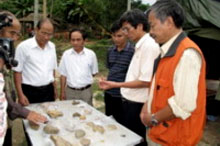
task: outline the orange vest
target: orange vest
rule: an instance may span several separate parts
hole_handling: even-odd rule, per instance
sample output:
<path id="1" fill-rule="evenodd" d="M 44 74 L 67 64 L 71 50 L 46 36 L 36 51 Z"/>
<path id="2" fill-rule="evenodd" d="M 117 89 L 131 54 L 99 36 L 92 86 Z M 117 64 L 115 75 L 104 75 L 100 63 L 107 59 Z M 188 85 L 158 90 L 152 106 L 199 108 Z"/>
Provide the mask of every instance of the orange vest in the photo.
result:
<path id="1" fill-rule="evenodd" d="M 206 94 L 205 71 L 205 61 L 201 51 L 197 45 L 187 37 L 186 37 L 184 33 L 181 33 L 174 42 L 170 48 L 167 54 L 171 54 L 161 59 L 158 65 L 157 71 L 156 73 L 154 91 L 154 95 L 152 103 L 152 110 L 151 108 L 152 113 L 156 113 L 168 105 L 168 99 L 175 94 L 174 92 L 173 83 L 174 73 L 177 66 L 184 51 L 188 48 L 193 48 L 199 52 L 202 57 L 202 65 L 200 74 L 199 79 L 198 87 L 197 106 L 196 108 L 186 120 L 182 120 L 181 118 L 175 118 L 166 122 L 167 126 L 163 123 L 161 123 L 157 126 L 153 127 L 149 132 L 149 136 L 151 140 L 164 146 L 193 146 L 197 144 L 201 138 L 203 133 L 203 129 L 205 125 L 206 115 L 205 117 L 206 107 L 205 109 L 206 103 Z"/>

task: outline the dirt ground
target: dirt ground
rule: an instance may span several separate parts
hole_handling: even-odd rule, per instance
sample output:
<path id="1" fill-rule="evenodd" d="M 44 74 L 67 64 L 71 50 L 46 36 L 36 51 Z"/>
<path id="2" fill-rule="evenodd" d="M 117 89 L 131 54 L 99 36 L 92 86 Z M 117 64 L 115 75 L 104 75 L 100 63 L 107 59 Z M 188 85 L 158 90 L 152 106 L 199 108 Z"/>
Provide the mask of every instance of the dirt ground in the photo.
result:
<path id="1" fill-rule="evenodd" d="M 220 146 L 220 116 L 216 121 L 212 122 L 213 121 L 207 121 L 207 122 L 204 133 L 203 137 L 201 141 L 198 145 L 199 146 Z M 12 126 L 13 133 L 12 138 L 13 136 L 13 146 L 26 146 L 26 140 L 25 138 L 21 119 L 18 119 L 13 122 L 13 128 Z M 93 102 L 95 103 L 94 106 L 99 109 L 104 106 L 104 104 L 98 101 Z"/>

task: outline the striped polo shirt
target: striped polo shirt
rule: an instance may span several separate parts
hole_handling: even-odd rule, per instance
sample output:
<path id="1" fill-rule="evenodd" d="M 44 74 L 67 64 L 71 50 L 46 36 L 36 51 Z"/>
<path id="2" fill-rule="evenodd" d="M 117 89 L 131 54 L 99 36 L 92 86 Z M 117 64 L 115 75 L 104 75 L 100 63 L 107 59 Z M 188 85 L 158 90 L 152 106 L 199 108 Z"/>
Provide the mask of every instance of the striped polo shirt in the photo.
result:
<path id="1" fill-rule="evenodd" d="M 118 51 L 116 46 L 114 45 L 108 49 L 107 56 L 107 61 L 106 65 L 109 70 L 109 74 L 108 75 L 107 80 L 111 81 L 120 82 L 124 82 L 125 80 L 126 74 L 129 67 L 129 65 L 134 53 L 134 46 L 132 43 L 128 42 L 123 50 L 119 51 Z M 106 94 L 107 93 L 115 97 L 121 97 L 120 88 L 114 88 L 112 89 L 106 90 Z"/>

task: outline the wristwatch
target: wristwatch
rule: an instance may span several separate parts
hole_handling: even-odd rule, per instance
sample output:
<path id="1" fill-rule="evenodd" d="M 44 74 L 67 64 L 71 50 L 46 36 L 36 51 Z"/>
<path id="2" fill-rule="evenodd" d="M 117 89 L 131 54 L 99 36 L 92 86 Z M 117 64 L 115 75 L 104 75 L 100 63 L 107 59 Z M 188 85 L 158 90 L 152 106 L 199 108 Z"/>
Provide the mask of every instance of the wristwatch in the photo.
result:
<path id="1" fill-rule="evenodd" d="M 155 115 L 153 113 L 151 116 L 151 125 L 153 126 L 157 126 L 159 123 L 157 119 L 155 119 Z"/>

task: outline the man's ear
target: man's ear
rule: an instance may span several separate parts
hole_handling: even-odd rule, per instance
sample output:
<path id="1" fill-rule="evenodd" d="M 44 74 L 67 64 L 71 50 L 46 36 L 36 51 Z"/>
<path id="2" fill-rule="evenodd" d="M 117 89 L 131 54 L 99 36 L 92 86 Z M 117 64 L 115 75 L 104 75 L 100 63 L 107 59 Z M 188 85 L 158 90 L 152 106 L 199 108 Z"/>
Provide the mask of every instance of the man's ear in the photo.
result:
<path id="1" fill-rule="evenodd" d="M 143 28 L 143 24 L 138 24 L 137 27 L 137 29 L 142 30 L 143 30 L 144 26 Z"/>
<path id="2" fill-rule="evenodd" d="M 172 26 L 175 25 L 172 17 L 170 16 L 166 18 L 166 22 L 169 28 L 170 27 Z"/>

